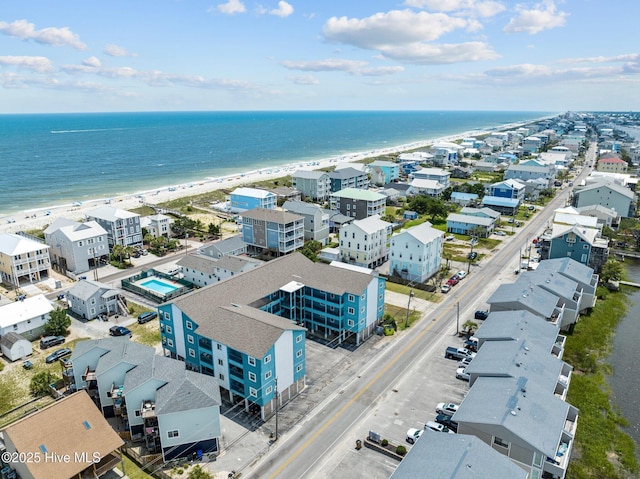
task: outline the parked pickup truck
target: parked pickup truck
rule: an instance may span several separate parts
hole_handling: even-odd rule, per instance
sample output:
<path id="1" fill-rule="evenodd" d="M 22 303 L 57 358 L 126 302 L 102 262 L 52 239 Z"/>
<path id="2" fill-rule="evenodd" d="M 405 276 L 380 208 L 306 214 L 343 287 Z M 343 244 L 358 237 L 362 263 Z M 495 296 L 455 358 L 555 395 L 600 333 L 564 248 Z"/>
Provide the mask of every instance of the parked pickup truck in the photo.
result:
<path id="1" fill-rule="evenodd" d="M 445 351 L 445 358 L 450 359 L 455 359 L 460 360 L 469 357 L 475 356 L 476 354 L 466 348 L 447 347 Z"/>

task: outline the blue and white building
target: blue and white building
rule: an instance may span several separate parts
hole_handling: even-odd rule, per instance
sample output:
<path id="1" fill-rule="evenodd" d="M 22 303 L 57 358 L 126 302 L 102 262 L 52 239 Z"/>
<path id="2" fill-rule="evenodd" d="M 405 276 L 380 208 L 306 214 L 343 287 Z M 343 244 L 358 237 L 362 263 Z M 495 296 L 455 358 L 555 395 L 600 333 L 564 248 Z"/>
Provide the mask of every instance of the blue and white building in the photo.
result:
<path id="1" fill-rule="evenodd" d="M 399 179 L 400 173 L 400 164 L 389 161 L 377 160 L 368 165 L 372 176 L 373 183 L 380 185 L 384 185 L 390 183 L 395 180 Z"/>
<path id="2" fill-rule="evenodd" d="M 241 187 L 235 189 L 230 195 L 229 207 L 231 212 L 240 213 L 256 208 L 275 209 L 277 205 L 277 196 L 273 193 L 269 191 L 260 189 L 245 187 Z"/>
<path id="3" fill-rule="evenodd" d="M 385 280 L 376 275 L 312 262 L 301 254 L 295 253 L 274 260 L 254 269 L 196 291 L 159 306 L 162 343 L 166 355 L 185 361 L 186 367 L 215 377 L 232 402 L 241 397 L 246 409 L 259 411 L 264 420 L 275 412 L 277 392 L 282 405 L 305 388 L 306 365 L 305 350 L 305 331 L 335 343 L 350 341 L 357 345 L 373 333 L 383 316 Z"/>

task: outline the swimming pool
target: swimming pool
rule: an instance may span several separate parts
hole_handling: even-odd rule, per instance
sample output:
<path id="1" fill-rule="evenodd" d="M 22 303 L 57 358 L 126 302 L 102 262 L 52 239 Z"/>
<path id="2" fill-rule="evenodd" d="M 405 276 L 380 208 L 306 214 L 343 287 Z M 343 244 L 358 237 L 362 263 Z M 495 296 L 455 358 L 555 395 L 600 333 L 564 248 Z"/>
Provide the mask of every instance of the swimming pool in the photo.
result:
<path id="1" fill-rule="evenodd" d="M 165 295 L 170 293 L 180 288 L 176 286 L 167 282 L 156 279 L 151 279 L 151 280 L 141 283 L 140 282 L 140 286 L 144 287 L 160 294 Z"/>

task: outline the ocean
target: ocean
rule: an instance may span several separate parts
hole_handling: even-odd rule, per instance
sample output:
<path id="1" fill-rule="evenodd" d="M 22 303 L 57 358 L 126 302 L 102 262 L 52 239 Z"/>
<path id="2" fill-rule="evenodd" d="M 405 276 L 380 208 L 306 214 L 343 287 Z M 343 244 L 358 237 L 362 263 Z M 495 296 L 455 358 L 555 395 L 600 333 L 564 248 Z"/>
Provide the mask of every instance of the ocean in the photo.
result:
<path id="1" fill-rule="evenodd" d="M 129 194 L 264 168 L 335 157 L 429 140 L 475 130 L 483 130 L 554 115 L 546 112 L 406 111 L 401 112 L 385 111 L 314 111 L 310 112 L 175 112 L 0 115 L 0 215 L 32 209 Z"/>

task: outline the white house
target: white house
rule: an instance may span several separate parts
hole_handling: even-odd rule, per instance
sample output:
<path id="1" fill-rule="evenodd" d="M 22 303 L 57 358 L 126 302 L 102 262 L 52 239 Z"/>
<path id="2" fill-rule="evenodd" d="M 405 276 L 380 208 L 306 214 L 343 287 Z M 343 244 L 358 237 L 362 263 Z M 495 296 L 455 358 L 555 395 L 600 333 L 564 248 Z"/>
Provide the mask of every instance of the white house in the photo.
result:
<path id="1" fill-rule="evenodd" d="M 444 233 L 432 227 L 429 221 L 395 233 L 391 238 L 390 259 L 390 265 L 389 269 L 391 273 L 412 281 L 423 283 L 440 270 Z"/>
<path id="2" fill-rule="evenodd" d="M 449 187 L 450 182 L 451 172 L 440 168 L 423 168 L 410 174 L 408 178 L 415 179 L 419 179 L 434 180 L 441 184 L 445 188 Z"/>
<path id="3" fill-rule="evenodd" d="M 93 268 L 98 266 L 101 260 L 108 258 L 109 254 L 109 247 L 107 237 L 107 231 L 95 221 L 90 221 L 82 223 L 65 218 L 57 218 L 49 227 L 44 230 L 45 241 L 50 247 L 50 253 L 52 264 L 60 268 L 63 272 L 68 271 L 78 274 L 86 272 Z"/>
<path id="4" fill-rule="evenodd" d="M 442 184 L 435 180 L 427 179 L 413 179 L 410 183 L 410 187 L 406 194 L 413 195 L 425 195 L 433 197 L 437 197 L 441 196 L 445 189 L 445 188 Z"/>
<path id="5" fill-rule="evenodd" d="M 161 236 L 168 238 L 172 237 L 171 226 L 174 222 L 174 219 L 169 216 L 162 214 L 157 214 L 144 217 L 141 218 L 141 226 L 146 229 L 148 233 L 157 238 Z"/>
<path id="6" fill-rule="evenodd" d="M 392 224 L 381 220 L 379 215 L 375 215 L 361 220 L 355 220 L 351 223 L 343 226 L 340 230 L 339 236 L 340 240 L 340 259 L 345 262 L 369 268 L 374 268 L 385 262 L 388 258 L 388 244 L 392 231 Z"/>
<path id="7" fill-rule="evenodd" d="M 50 301 L 43 294 L 21 300 L 0 307 L 0 337 L 10 332 L 14 332 L 19 334 L 30 340 L 36 340 L 43 332 L 45 323 L 48 321 L 50 312 L 54 309 Z"/>

